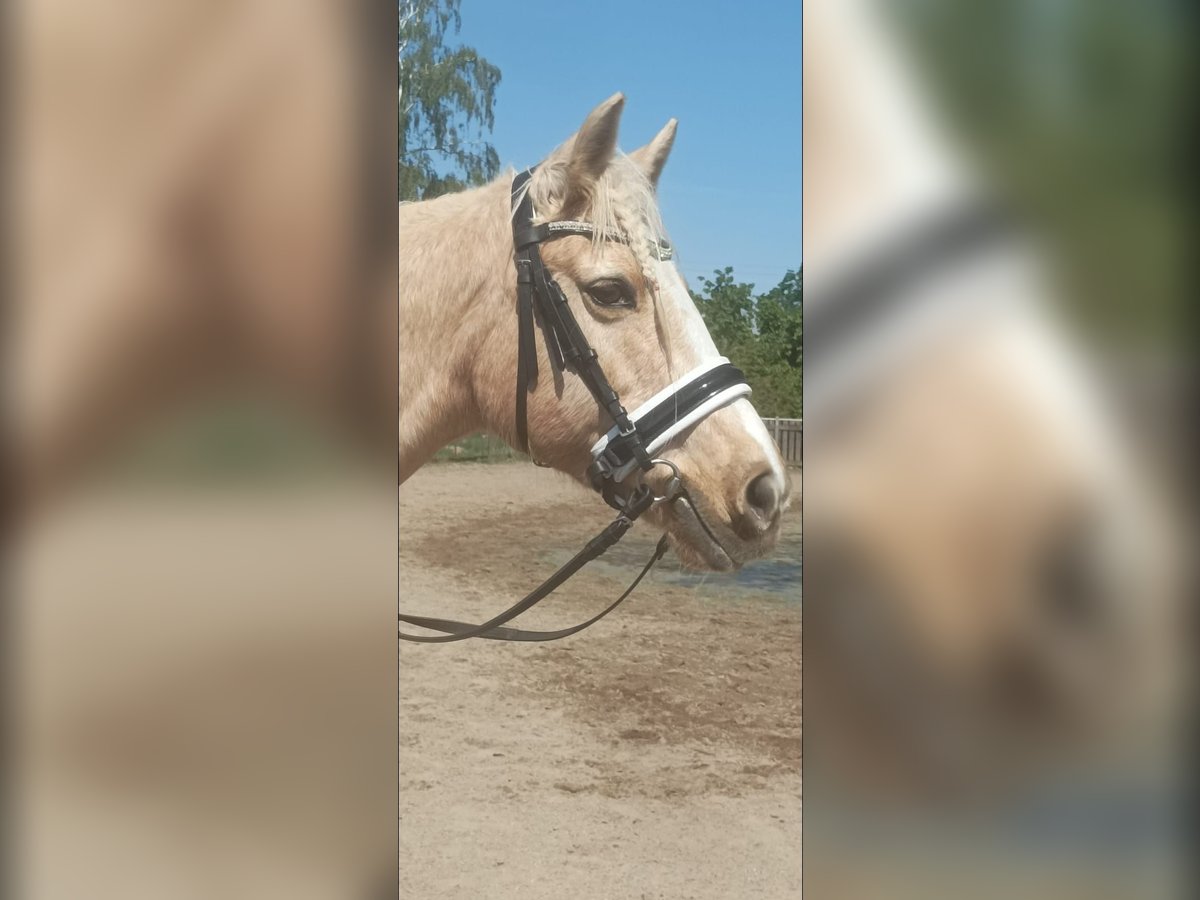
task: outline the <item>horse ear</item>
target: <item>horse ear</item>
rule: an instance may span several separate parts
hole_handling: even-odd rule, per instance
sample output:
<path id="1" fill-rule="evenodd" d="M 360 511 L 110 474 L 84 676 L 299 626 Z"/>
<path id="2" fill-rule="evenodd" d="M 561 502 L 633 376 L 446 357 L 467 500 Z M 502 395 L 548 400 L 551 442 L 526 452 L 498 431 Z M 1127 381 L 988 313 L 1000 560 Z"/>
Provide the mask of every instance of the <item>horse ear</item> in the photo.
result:
<path id="1" fill-rule="evenodd" d="M 652 184 L 656 186 L 674 142 L 678 121 L 672 117 L 649 144 L 630 153 L 630 157 L 644 173 Z"/>
<path id="2" fill-rule="evenodd" d="M 616 150 L 619 121 L 624 103 L 624 94 L 617 93 L 596 107 L 588 116 L 567 149 L 568 155 L 565 188 L 560 213 L 567 215 L 576 214 L 586 207 L 595 185 L 608 166 Z"/>

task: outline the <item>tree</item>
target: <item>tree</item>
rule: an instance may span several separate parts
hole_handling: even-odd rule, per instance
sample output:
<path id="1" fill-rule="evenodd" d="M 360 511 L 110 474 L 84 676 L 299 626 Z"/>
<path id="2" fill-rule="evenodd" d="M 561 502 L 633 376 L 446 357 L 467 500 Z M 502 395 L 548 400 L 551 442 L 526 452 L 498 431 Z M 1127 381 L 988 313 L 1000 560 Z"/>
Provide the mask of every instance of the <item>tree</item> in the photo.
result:
<path id="1" fill-rule="evenodd" d="M 757 299 L 755 306 L 755 320 L 760 339 L 767 348 L 771 357 L 786 363 L 788 367 L 799 370 L 802 366 L 803 350 L 802 275 L 800 270 L 789 270 L 778 285 Z"/>
<path id="2" fill-rule="evenodd" d="M 1134 341 L 1176 341 L 1188 332 L 1178 327 L 1190 308 L 1190 295 L 1182 279 L 1191 245 L 1180 177 L 1192 167 L 1180 138 L 1180 122 L 1187 119 L 1192 52 L 1187 38 L 1192 18 L 1187 4 L 1114 0 L 1052 4 L 998 0 L 964 3 L 954 0 L 909 0 L 888 6 L 910 41 L 935 97 L 981 161 L 1009 205 L 1036 224 L 1034 231 L 1051 249 L 1051 262 L 1080 323 L 1126 348 Z"/>
<path id="3" fill-rule="evenodd" d="M 729 348 L 741 347 L 753 340 L 754 309 L 753 284 L 735 282 L 731 266 L 721 270 L 714 270 L 714 279 L 703 279 L 703 293 L 691 294 L 718 347 Z"/>
<path id="4" fill-rule="evenodd" d="M 755 407 L 763 416 L 800 417 L 802 413 L 802 275 L 800 270 L 790 270 L 776 287 L 756 298 L 753 284 L 737 282 L 730 267 L 714 271 L 713 279 L 703 279 L 703 290 L 691 294 L 718 348 L 744 371 L 753 390 Z"/>
<path id="5" fill-rule="evenodd" d="M 400 200 L 425 199 L 487 181 L 499 171 L 498 153 L 484 137 L 494 126 L 495 94 L 501 71 L 470 47 L 446 47 L 447 33 L 457 34 L 461 28 L 460 0 L 405 0 L 399 3 L 398 86 L 398 191 Z"/>

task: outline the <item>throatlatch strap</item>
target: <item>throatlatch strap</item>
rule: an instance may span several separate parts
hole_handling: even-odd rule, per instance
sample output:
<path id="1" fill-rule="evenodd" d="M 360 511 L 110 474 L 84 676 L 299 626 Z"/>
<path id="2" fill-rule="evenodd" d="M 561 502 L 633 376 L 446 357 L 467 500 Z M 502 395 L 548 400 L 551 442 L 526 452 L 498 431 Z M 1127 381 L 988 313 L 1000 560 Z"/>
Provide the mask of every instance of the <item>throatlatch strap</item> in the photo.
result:
<path id="1" fill-rule="evenodd" d="M 534 330 L 534 318 L 532 290 L 532 267 L 528 259 L 519 259 L 517 263 L 518 273 L 518 346 L 516 404 L 516 425 L 518 446 L 524 453 L 529 453 L 527 407 L 528 392 L 536 386 L 538 375 L 538 366 Z"/>

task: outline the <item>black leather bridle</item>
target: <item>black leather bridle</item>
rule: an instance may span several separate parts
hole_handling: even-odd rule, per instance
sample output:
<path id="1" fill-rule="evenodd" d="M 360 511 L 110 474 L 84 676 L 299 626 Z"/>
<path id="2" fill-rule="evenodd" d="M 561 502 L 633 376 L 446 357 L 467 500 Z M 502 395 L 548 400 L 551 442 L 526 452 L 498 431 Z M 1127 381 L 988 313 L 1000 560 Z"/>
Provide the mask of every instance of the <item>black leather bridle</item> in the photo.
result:
<path id="1" fill-rule="evenodd" d="M 664 534 L 647 564 L 622 595 L 597 615 L 575 626 L 555 631 L 533 631 L 504 627 L 506 623 L 533 606 L 622 538 L 636 519 L 655 504 L 681 498 L 691 503 L 675 464 L 652 455 L 678 434 L 718 409 L 751 393 L 743 372 L 722 358 L 691 371 L 629 414 L 601 368 L 598 356 L 582 332 L 562 289 L 542 264 L 540 244 L 568 235 L 595 237 L 595 227 L 583 221 L 557 221 L 533 225 L 534 212 L 529 187 L 533 169 L 517 174 L 512 184 L 514 257 L 517 274 L 518 352 L 516 398 L 516 432 L 519 449 L 530 454 L 527 407 L 528 394 L 536 387 L 539 372 L 534 324 L 540 325 L 552 367 L 578 375 L 614 425 L 592 448 L 592 462 L 587 472 L 589 482 L 619 514 L 610 524 L 543 584 L 504 612 L 486 622 L 477 624 L 400 614 L 400 621 L 443 633 L 434 635 L 398 634 L 402 640 L 431 643 L 448 642 L 474 637 L 511 641 L 549 641 L 569 636 L 600 620 L 624 601 L 668 548 Z M 663 495 L 655 495 L 643 477 L 660 464 L 671 470 Z M 625 498 L 618 491 L 618 486 L 636 469 L 641 473 L 637 483 Z M 671 259 L 671 247 L 660 239 L 652 249 L 659 260 Z M 604 234 L 604 239 L 627 243 L 625 235 Z"/>

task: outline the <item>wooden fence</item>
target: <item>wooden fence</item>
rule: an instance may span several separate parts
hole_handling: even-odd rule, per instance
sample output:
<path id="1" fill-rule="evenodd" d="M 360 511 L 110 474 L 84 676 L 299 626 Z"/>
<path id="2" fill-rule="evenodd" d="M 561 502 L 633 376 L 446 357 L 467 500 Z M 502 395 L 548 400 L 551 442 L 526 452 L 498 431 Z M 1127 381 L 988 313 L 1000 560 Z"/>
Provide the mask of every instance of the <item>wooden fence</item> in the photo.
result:
<path id="1" fill-rule="evenodd" d="M 457 441 L 440 450 L 434 459 L 441 461 L 473 461 L 496 462 L 528 458 L 505 445 L 499 438 L 483 434 L 475 434 Z M 787 418 L 764 418 L 763 422 L 774 439 L 786 463 L 792 466 L 799 466 L 801 462 L 802 442 L 802 420 Z"/>
<path id="2" fill-rule="evenodd" d="M 800 466 L 802 459 L 802 419 L 792 418 L 764 418 L 763 422 L 772 436 L 786 464 L 790 466 Z"/>

